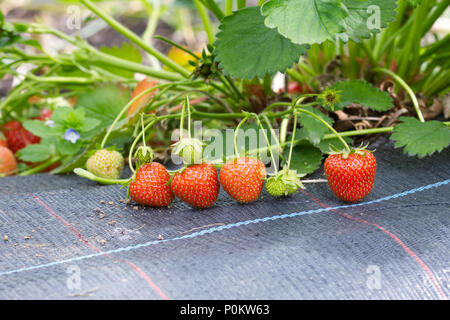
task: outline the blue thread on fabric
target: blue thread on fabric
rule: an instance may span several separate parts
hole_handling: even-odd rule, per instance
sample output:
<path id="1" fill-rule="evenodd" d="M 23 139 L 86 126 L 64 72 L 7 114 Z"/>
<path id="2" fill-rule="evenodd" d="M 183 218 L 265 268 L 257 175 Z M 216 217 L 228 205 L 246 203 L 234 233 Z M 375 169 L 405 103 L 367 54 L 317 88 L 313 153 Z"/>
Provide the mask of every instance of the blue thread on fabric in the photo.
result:
<path id="1" fill-rule="evenodd" d="M 285 214 L 250 220 L 243 221 L 226 225 L 206 229 L 182 236 L 169 239 L 157 240 L 152 241 L 127 247 L 120 248 L 100 253 L 92 254 L 49 263 L 2 272 L 0 272 L 0 276 L 40 269 L 57 265 L 74 262 L 91 258 L 133 250 L 153 245 L 167 242 L 193 238 L 204 235 L 245 225 L 296 217 L 309 214 L 331 211 L 332 210 L 356 207 L 361 206 L 368 205 L 406 196 L 415 193 L 442 186 L 450 183 L 450 179 L 448 179 L 443 181 L 436 183 L 416 188 L 400 193 L 388 196 L 374 200 L 355 204 L 324 208 L 317 209 L 300 212 Z"/>

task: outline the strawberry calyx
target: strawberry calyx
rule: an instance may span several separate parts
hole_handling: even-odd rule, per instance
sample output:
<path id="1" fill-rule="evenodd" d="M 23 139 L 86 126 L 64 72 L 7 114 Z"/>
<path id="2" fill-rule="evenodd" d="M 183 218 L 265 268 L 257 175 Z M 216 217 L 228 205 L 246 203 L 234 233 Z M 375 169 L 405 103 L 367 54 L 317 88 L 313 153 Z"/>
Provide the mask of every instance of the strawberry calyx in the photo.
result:
<path id="1" fill-rule="evenodd" d="M 152 162 L 154 158 L 154 152 L 152 148 L 148 146 L 140 146 L 135 153 L 135 156 L 137 168 L 141 167 L 143 165 L 148 163 L 152 163 Z"/>
<path id="2" fill-rule="evenodd" d="M 186 165 L 197 164 L 202 163 L 203 149 L 204 143 L 196 138 L 182 138 L 181 140 L 172 145 L 173 150 L 172 151 L 173 154 L 178 155 L 183 159 L 183 161 Z"/>
<path id="3" fill-rule="evenodd" d="M 300 179 L 305 174 L 297 174 L 297 171 L 285 168 L 280 171 L 273 176 L 268 179 L 266 183 L 266 189 L 270 195 L 277 197 L 293 195 L 299 188 L 306 189 Z"/>
<path id="4" fill-rule="evenodd" d="M 353 147 L 352 146 L 349 150 L 345 149 L 341 150 L 338 149 L 332 145 L 330 145 L 330 151 L 326 153 L 329 155 L 342 155 L 342 159 L 346 159 L 352 154 L 357 154 L 364 157 L 365 156 L 367 152 L 374 152 L 375 150 L 367 150 L 368 144 L 365 145 L 359 145 L 361 146 L 355 148 Z"/>

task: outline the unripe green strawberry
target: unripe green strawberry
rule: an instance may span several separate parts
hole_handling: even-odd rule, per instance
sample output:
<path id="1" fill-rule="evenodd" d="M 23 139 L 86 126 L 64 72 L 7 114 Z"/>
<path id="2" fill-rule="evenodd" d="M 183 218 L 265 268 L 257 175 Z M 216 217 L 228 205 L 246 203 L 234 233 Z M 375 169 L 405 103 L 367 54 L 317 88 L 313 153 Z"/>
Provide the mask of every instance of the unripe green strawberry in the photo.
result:
<path id="1" fill-rule="evenodd" d="M 341 199 L 348 202 L 357 202 L 369 194 L 372 189 L 374 183 L 377 164 L 375 158 L 371 152 L 363 149 L 357 149 L 356 151 L 349 154 L 332 154 L 325 159 L 324 167 L 326 176 L 331 190 Z"/>
<path id="2" fill-rule="evenodd" d="M 266 173 L 265 166 L 260 160 L 248 157 L 241 157 L 223 165 L 220 171 L 220 182 L 226 192 L 234 199 L 241 203 L 248 203 L 256 200 L 259 196 L 262 190 Z"/>
<path id="3" fill-rule="evenodd" d="M 284 170 L 279 171 L 276 175 L 268 179 L 266 183 L 266 189 L 268 193 L 275 197 L 288 196 L 293 194 L 300 188 L 304 188 L 302 183 L 298 176 L 297 172 L 294 170 L 282 169 Z"/>
<path id="4" fill-rule="evenodd" d="M 274 197 L 278 197 L 285 196 L 287 191 L 286 189 L 286 185 L 281 181 L 277 179 L 274 179 L 274 177 L 272 177 L 267 180 L 265 187 L 268 193 Z"/>
<path id="5" fill-rule="evenodd" d="M 113 179 L 118 179 L 120 176 L 123 168 L 124 162 L 124 158 L 119 152 L 111 150 L 102 149 L 96 151 L 88 160 L 86 164 L 87 170 L 93 174 L 100 177 L 104 178 Z"/>

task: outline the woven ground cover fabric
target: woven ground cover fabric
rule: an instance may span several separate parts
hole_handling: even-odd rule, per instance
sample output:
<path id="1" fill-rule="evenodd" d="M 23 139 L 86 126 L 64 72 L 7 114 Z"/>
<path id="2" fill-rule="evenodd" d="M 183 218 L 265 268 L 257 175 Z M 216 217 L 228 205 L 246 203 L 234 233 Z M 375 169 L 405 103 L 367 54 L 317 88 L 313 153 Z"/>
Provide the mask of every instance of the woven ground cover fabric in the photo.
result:
<path id="1" fill-rule="evenodd" d="M 121 202 L 126 196 L 126 191 L 118 186 L 101 186 L 73 175 L 55 176 L 43 174 L 26 177 L 0 178 L 0 237 L 8 235 L 8 241 L 0 241 L 0 299 L 298 299 L 444 299 L 450 296 L 450 150 L 420 160 L 406 156 L 382 139 L 376 147 L 378 167 L 375 185 L 371 194 L 360 203 L 353 205 L 341 202 L 331 192 L 326 183 L 307 185 L 307 190 L 285 199 L 274 199 L 265 193 L 259 201 L 245 205 L 237 204 L 222 191 L 216 206 L 205 210 L 192 209 L 177 199 L 169 209 L 157 209 L 131 206 Z M 314 177 L 323 177 L 322 169 Z"/>

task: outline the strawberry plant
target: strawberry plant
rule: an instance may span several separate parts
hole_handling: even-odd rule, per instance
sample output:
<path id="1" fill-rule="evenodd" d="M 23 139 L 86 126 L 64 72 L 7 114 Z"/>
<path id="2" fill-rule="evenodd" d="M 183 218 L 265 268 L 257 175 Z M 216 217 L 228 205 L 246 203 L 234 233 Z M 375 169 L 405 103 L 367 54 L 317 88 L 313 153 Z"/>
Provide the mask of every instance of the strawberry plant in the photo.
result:
<path id="1" fill-rule="evenodd" d="M 156 159 L 168 160 L 171 141 L 170 132 L 178 127 L 181 138 L 173 147 L 172 153 L 179 155 L 186 165 L 181 172 L 170 172 L 173 193 L 195 207 L 208 207 L 214 203 L 219 183 L 213 165 L 223 168 L 223 188 L 239 202 L 251 202 L 259 196 L 262 186 L 258 172 L 264 157 L 269 157 L 273 171 L 268 174 L 266 187 L 273 196 L 288 196 L 304 185 L 301 177 L 318 170 L 326 153 L 337 149 L 353 159 L 352 138 L 392 132 L 391 139 L 408 154 L 423 157 L 440 151 L 450 144 L 449 122 L 427 119 L 420 93 L 432 99 L 448 92 L 447 36 L 422 47 L 421 40 L 449 4 L 446 0 L 423 2 L 399 0 L 260 0 L 256 6 L 248 6 L 246 1 L 224 0 L 224 8 L 212 0 L 196 0 L 185 10 L 196 13 L 208 38 L 201 51 L 155 34 L 155 24 L 162 15 L 158 6 L 145 6 L 152 19 L 143 35 L 139 36 L 109 14 L 100 3 L 80 0 L 83 6 L 128 40 L 120 46 L 96 48 L 80 35 L 71 36 L 41 23 L 9 22 L 0 14 L 0 74 L 19 77 L 19 67 L 28 62 L 34 66 L 0 103 L 3 126 L 12 121 L 19 121 L 37 140 L 21 149 L 15 156 L 27 163 L 18 173 L 24 175 L 39 172 L 57 163 L 53 173 L 69 172 L 84 165 L 94 152 L 115 146 L 127 159 L 131 171 L 137 175 L 142 167 Z M 70 45 L 72 50 L 51 53 L 44 51 L 42 44 L 32 38 L 38 35 L 52 35 Z M 102 174 L 89 164 L 90 172 L 77 169 L 77 173 L 103 183 L 130 184 L 130 179 L 120 180 L 118 175 Z M 193 120 L 202 120 L 206 129 L 220 129 L 222 133 L 204 140 L 194 135 L 201 132 L 191 128 Z M 256 147 L 238 141 L 237 132 L 256 132 Z M 286 87 L 278 93 L 270 88 L 277 73 L 285 73 Z M 232 172 L 245 172 L 250 182 L 243 187 Z M 52 115 L 44 120 L 33 119 L 44 107 L 53 111 Z M 213 156 L 207 152 L 221 142 L 224 153 Z M 155 48 L 155 41 L 170 46 L 167 55 Z M 255 163 L 240 166 L 240 159 L 255 158 Z M 225 137 L 227 128 L 236 129 L 230 142 Z M 207 186 L 200 183 L 197 174 L 210 182 Z M 195 194 L 203 194 L 208 201 L 200 202 Z M 242 189 L 250 186 L 253 191 L 243 196 Z M 359 114 L 353 115 L 348 111 L 356 106 Z M 347 120 L 351 127 L 341 127 Z M 188 131 L 184 130 L 186 116 Z"/>

